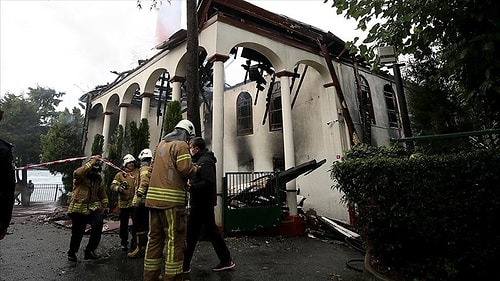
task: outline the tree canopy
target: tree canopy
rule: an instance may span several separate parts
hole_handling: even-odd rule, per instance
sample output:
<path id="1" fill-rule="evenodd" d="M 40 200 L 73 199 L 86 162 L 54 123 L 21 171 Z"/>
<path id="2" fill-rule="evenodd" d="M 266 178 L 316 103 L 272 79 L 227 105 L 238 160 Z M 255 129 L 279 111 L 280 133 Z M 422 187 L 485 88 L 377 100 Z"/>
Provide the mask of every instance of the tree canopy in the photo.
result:
<path id="1" fill-rule="evenodd" d="M 59 98 L 66 94 L 62 92 L 57 92 L 53 89 L 49 88 L 45 88 L 38 86 L 35 88 L 28 87 L 29 93 L 29 100 L 33 102 L 36 105 L 38 105 L 38 110 L 41 120 L 43 126 L 49 123 L 51 119 L 57 117 L 56 107 L 63 101 Z"/>
<path id="2" fill-rule="evenodd" d="M 500 127 L 500 60 L 497 55 L 500 42 L 500 19 L 498 15 L 500 2 L 491 0 L 471 0 L 467 1 L 451 0 L 446 2 L 435 0 L 426 1 L 412 0 L 399 1 L 379 0 L 324 0 L 325 4 L 329 1 L 339 14 L 343 14 L 347 18 L 353 18 L 358 21 L 358 28 L 368 32 L 367 38 L 356 48 L 359 38 L 355 38 L 347 44 L 354 51 L 360 51 L 369 62 L 376 64 L 377 58 L 374 51 L 376 47 L 385 45 L 394 46 L 399 55 L 412 55 L 414 62 L 411 67 L 418 71 L 432 70 L 425 78 L 414 82 L 427 88 L 443 90 L 461 100 L 461 106 L 468 104 L 472 108 L 476 127 Z"/>
<path id="3" fill-rule="evenodd" d="M 31 163 L 39 163 L 41 151 L 41 143 L 40 136 L 47 131 L 46 122 L 50 122 L 56 104 L 60 102 L 55 97 L 65 95 L 61 93 L 56 94 L 54 90 L 47 88 L 36 87 L 38 88 L 29 88 L 29 92 L 25 94 L 16 95 L 12 93 L 6 93 L 4 97 L 0 100 L 0 106 L 5 111 L 3 124 L 0 125 L 0 133 L 4 139 L 14 144 L 13 155 L 17 166 L 22 166 Z"/>
<path id="4" fill-rule="evenodd" d="M 3 121 L 0 125 L 0 134 L 5 140 L 14 144 L 13 152 L 13 156 L 15 160 L 16 166 L 22 166 L 31 163 L 38 163 L 40 152 L 40 136 L 43 132 L 43 129 L 40 125 L 40 114 L 38 111 L 38 106 L 25 97 L 8 93 L 0 101 L 0 106 L 5 112 Z"/>
<path id="5" fill-rule="evenodd" d="M 41 136 L 42 146 L 42 161 L 45 162 L 82 156 L 80 155 L 83 124 L 83 116 L 81 112 L 78 108 L 74 107 L 71 113 L 68 109 L 66 109 L 59 113 L 58 117 L 51 122 L 50 128 L 46 134 Z M 62 173 L 62 181 L 67 190 L 71 188 L 72 184 L 72 174 L 74 170 L 80 166 L 81 162 L 71 162 L 47 166 L 51 173 Z"/>

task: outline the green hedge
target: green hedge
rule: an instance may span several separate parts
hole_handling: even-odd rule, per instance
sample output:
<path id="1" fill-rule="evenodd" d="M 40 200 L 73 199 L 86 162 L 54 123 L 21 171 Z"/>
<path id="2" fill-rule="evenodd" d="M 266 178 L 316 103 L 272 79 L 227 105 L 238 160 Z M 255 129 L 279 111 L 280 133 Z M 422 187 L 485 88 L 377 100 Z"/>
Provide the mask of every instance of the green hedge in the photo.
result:
<path id="1" fill-rule="evenodd" d="M 405 280 L 486 280 L 490 276 L 500 260 L 500 233 L 497 229 L 500 222 L 500 149 L 478 150 L 459 154 L 409 157 L 402 149 L 395 147 L 384 147 L 376 148 L 360 146 L 347 153 L 343 161 L 334 164 L 331 169 L 331 176 L 335 183 L 334 187 L 344 193 L 343 201 L 356 207 L 357 216 L 357 226 L 366 244 L 366 248 L 379 263 L 398 275 L 398 279 Z"/>

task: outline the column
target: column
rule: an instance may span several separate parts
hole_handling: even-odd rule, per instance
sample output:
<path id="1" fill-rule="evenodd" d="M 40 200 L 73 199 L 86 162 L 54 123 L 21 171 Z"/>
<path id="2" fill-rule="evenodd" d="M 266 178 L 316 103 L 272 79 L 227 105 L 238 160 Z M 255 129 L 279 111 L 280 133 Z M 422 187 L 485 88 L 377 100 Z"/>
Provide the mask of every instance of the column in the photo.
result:
<path id="1" fill-rule="evenodd" d="M 332 132 L 336 137 L 338 134 L 338 138 L 340 141 L 340 143 L 334 140 L 332 144 L 334 149 L 331 151 L 336 154 L 333 160 L 338 160 L 337 155 L 342 156 L 344 151 L 349 150 L 350 146 L 350 141 L 348 138 L 349 132 L 346 126 L 344 118 L 336 90 L 333 83 L 327 83 L 322 86 L 327 90 L 327 94 L 331 103 L 331 108 L 335 108 L 335 111 L 331 111 L 332 124 L 326 124 L 334 131 Z"/>
<path id="2" fill-rule="evenodd" d="M 144 119 L 148 119 L 149 116 L 150 100 L 154 95 L 153 93 L 148 93 L 144 92 L 141 96 L 142 100 L 141 113 L 141 120 Z"/>
<path id="3" fill-rule="evenodd" d="M 113 113 L 112 111 L 106 111 L 102 114 L 104 114 L 104 122 L 103 126 L 102 133 L 104 139 L 103 146 L 103 156 L 106 156 L 108 151 L 108 147 L 109 131 L 110 126 L 111 116 Z"/>
<path id="4" fill-rule="evenodd" d="M 293 128 L 290 93 L 290 82 L 289 77 L 294 76 L 293 72 L 283 71 L 276 73 L 276 75 L 280 80 L 281 86 L 282 117 L 283 121 L 283 137 L 284 147 L 285 169 L 291 168 L 295 166 L 295 154 L 294 149 Z M 297 216 L 296 180 L 292 180 L 286 184 L 287 198 L 287 203 L 289 210 L 289 214 L 292 216 Z"/>
<path id="5" fill-rule="evenodd" d="M 123 128 L 125 132 L 126 129 L 126 125 L 127 125 L 126 121 L 127 117 L 128 108 L 130 105 L 130 103 L 123 103 L 119 105 L 120 109 L 119 114 L 119 126 L 120 124 Z"/>
<path id="6" fill-rule="evenodd" d="M 182 84 L 185 80 L 185 78 L 180 76 L 175 76 L 169 81 L 172 82 L 172 101 L 181 101 L 181 88 Z"/>
<path id="7" fill-rule="evenodd" d="M 224 62 L 230 57 L 217 54 L 210 58 L 213 63 L 213 112 L 212 135 L 212 150 L 219 161 L 216 162 L 217 206 L 215 212 L 216 223 L 220 226 L 223 222 L 223 218 L 222 216 L 223 212 L 222 208 L 224 205 L 222 201 L 223 190 L 224 160 L 223 141 L 224 143 L 224 87 L 225 83 L 224 70 Z"/>

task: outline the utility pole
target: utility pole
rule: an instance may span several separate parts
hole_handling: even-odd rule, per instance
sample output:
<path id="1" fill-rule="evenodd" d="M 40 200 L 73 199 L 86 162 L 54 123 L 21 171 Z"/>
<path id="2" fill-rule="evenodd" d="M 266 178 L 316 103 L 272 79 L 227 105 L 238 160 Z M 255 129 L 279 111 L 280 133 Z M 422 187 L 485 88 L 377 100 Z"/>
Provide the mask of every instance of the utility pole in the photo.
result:
<path id="1" fill-rule="evenodd" d="M 394 73 L 396 86 L 396 92 L 399 103 L 400 114 L 403 127 L 404 138 L 412 137 L 412 134 L 410 124 L 406 100 L 404 93 L 404 90 L 400 70 L 400 66 L 404 66 L 404 64 L 398 64 L 397 62 L 392 65 Z"/>

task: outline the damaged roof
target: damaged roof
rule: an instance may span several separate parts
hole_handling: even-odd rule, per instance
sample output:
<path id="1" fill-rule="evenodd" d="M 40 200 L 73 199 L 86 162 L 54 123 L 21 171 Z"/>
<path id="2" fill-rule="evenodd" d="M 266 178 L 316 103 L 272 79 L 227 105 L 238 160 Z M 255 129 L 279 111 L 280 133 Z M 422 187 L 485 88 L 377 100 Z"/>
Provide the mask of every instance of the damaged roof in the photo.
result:
<path id="1" fill-rule="evenodd" d="M 326 45 L 332 57 L 338 58 L 342 56 L 348 58 L 348 52 L 345 52 L 345 42 L 330 32 L 326 32 L 320 29 L 285 16 L 276 14 L 245 1 L 241 0 L 205 0 L 200 3 L 198 11 L 198 20 L 200 31 L 214 21 L 220 21 L 251 32 L 270 38 L 277 41 L 321 55 L 321 50 L 318 43 Z"/>
<path id="2" fill-rule="evenodd" d="M 242 0 L 203 0 L 199 3 L 198 10 L 198 20 L 199 32 L 215 21 L 219 21 L 272 39 L 294 47 L 298 48 L 323 56 L 320 44 L 328 50 L 328 56 L 335 59 L 347 61 L 351 61 L 351 57 L 345 48 L 345 42 L 330 32 L 326 32 L 318 28 L 293 19 L 283 15 L 279 15 Z M 97 96 L 114 86 L 148 62 L 166 51 L 174 48 L 186 41 L 187 37 L 187 30 L 180 30 L 155 47 L 161 51 L 152 57 L 146 60 L 141 60 L 139 65 L 135 68 L 121 73 L 114 81 L 105 85 L 98 86 L 92 91 L 80 97 L 80 101 L 85 101 L 87 94 L 91 94 L 92 98 Z"/>

